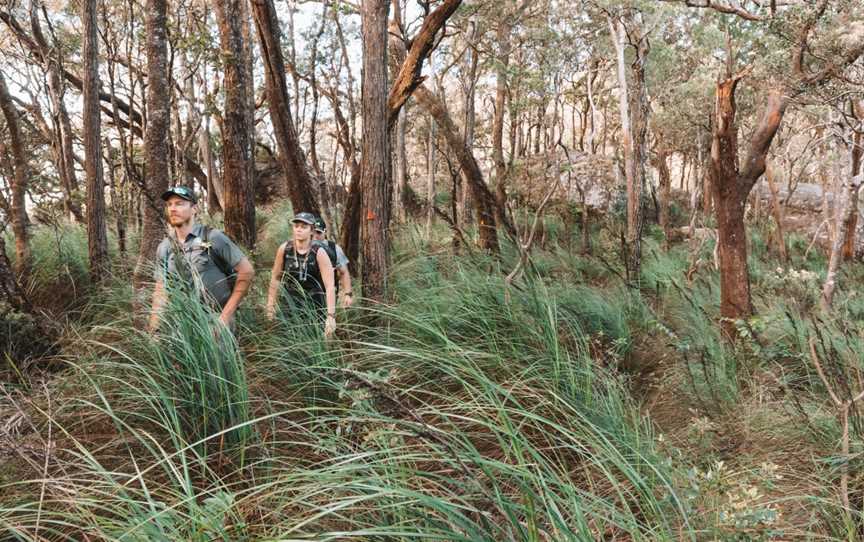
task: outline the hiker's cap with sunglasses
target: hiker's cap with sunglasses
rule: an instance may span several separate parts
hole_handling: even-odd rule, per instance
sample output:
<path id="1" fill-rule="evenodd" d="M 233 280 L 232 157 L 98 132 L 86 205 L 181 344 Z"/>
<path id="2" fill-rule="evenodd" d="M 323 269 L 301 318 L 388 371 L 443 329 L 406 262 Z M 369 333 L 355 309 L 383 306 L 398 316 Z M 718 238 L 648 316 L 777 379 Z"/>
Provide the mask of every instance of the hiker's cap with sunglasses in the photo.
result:
<path id="1" fill-rule="evenodd" d="M 306 212 L 300 212 L 295 215 L 291 222 L 295 223 L 299 222 L 307 224 L 314 227 L 316 218 L 312 213 Z"/>
<path id="2" fill-rule="evenodd" d="M 194 192 L 189 188 L 185 186 L 175 186 L 171 187 L 162 194 L 161 199 L 167 201 L 170 197 L 175 196 L 179 197 L 194 204 L 197 204 L 197 198 Z"/>
<path id="3" fill-rule="evenodd" d="M 326 231 L 326 225 L 324 221 L 321 217 L 316 217 L 314 228 L 317 233 L 325 233 Z"/>

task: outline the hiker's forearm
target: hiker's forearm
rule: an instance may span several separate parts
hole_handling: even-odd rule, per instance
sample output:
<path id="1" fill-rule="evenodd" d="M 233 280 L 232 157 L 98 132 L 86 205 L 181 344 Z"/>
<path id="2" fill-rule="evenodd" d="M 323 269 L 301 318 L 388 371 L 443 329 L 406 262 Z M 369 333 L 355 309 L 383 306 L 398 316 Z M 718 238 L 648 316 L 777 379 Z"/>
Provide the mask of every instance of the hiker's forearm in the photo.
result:
<path id="1" fill-rule="evenodd" d="M 250 263 L 246 262 L 238 266 L 236 283 L 229 299 L 222 311 L 222 315 L 227 318 L 232 316 L 236 311 L 240 303 L 247 293 L 251 286 L 254 271 Z"/>
<path id="2" fill-rule="evenodd" d="M 159 281 L 155 285 L 152 298 L 151 309 L 148 328 L 150 332 L 154 332 L 158 327 L 160 314 L 165 304 L 166 299 L 163 282 Z"/>
<path id="3" fill-rule="evenodd" d="M 268 316 L 272 316 L 275 314 L 275 310 L 276 302 L 278 295 L 280 285 L 279 281 L 271 279 L 268 292 L 267 305 L 267 312 Z"/>
<path id="4" fill-rule="evenodd" d="M 347 294 L 352 292 L 351 287 L 351 277 L 346 265 L 338 268 L 337 273 L 338 271 L 341 292 Z"/>

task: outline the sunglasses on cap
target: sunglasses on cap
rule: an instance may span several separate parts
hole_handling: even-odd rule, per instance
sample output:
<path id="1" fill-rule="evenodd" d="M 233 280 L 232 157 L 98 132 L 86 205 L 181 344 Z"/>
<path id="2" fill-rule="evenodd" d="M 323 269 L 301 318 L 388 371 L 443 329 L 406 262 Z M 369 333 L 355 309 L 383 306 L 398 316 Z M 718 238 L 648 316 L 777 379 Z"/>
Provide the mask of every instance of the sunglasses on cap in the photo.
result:
<path id="1" fill-rule="evenodd" d="M 197 198 L 194 193 L 191 189 L 185 186 L 174 186 L 168 188 L 162 195 L 162 199 L 167 201 L 173 194 L 185 200 L 189 201 L 193 203 L 197 203 Z"/>

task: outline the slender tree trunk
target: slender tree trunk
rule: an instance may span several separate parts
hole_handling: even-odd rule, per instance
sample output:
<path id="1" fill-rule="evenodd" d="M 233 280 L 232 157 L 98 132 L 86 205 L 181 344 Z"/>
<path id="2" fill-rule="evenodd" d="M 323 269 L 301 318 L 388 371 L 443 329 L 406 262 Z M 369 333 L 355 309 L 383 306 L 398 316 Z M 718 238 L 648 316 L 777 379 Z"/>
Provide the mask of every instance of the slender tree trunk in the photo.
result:
<path id="1" fill-rule="evenodd" d="M 30 11 L 31 29 L 33 33 L 33 37 L 42 53 L 43 64 L 47 74 L 49 92 L 55 128 L 57 152 L 57 168 L 64 197 L 64 207 L 78 223 L 84 223 L 84 217 L 80 206 L 77 180 L 74 166 L 75 162 L 73 147 L 73 136 L 70 122 L 64 99 L 64 84 L 61 69 L 61 49 L 55 39 L 50 47 L 41 29 L 38 12 L 42 8 L 41 2 L 32 1 Z"/>
<path id="2" fill-rule="evenodd" d="M 669 215 L 671 191 L 671 175 L 669 170 L 668 161 L 670 153 L 667 147 L 661 145 L 658 151 L 656 167 L 657 167 L 659 180 L 659 207 L 658 220 L 660 228 L 663 230 L 666 245 L 668 246 L 669 234 Z M 658 134 L 658 137 L 663 138 L 662 134 Z"/>
<path id="3" fill-rule="evenodd" d="M 5 118 L 13 157 L 14 167 L 12 179 L 10 208 L 12 227 L 15 238 L 16 259 L 15 270 L 18 280 L 22 284 L 28 284 L 32 263 L 32 257 L 29 240 L 29 218 L 26 211 L 26 199 L 27 186 L 30 176 L 19 121 L 19 112 L 14 105 L 3 75 L 0 72 L 0 107 Z"/>
<path id="4" fill-rule="evenodd" d="M 396 200 L 398 205 L 398 214 L 403 220 L 407 220 L 408 213 L 406 204 L 407 192 L 408 189 L 407 184 L 408 180 L 407 175 L 407 148 L 406 143 L 407 121 L 407 107 L 403 107 L 398 115 L 395 128 L 395 140 L 396 144 L 395 161 Z"/>
<path id="5" fill-rule="evenodd" d="M 851 156 L 852 176 L 855 177 L 861 172 L 862 164 L 862 156 L 864 156 L 864 136 L 861 131 L 862 127 L 862 117 L 864 117 L 864 101 L 860 101 L 851 103 L 851 110 L 853 118 L 858 119 L 858 126 L 853 130 L 852 141 L 852 152 Z M 845 262 L 853 259 L 855 255 L 856 238 L 859 215 L 858 207 L 859 197 L 859 191 L 855 190 L 852 194 L 849 204 L 852 210 L 852 214 L 850 219 L 846 226 L 846 239 L 843 248 L 842 255 Z"/>
<path id="6" fill-rule="evenodd" d="M 636 28 L 633 32 L 637 34 L 636 59 L 631 65 L 633 74 L 632 93 L 628 87 L 624 49 L 627 39 L 627 29 L 621 20 L 614 21 L 610 18 L 608 22 L 616 51 L 619 86 L 619 104 L 621 120 L 621 133 L 625 163 L 625 172 L 627 199 L 627 269 L 629 278 L 638 280 L 641 266 L 641 232 L 643 223 L 642 202 L 642 194 L 644 190 L 648 111 L 647 92 L 645 80 L 645 66 L 648 50 L 647 36 L 642 35 L 637 22 L 631 22 Z"/>
<path id="7" fill-rule="evenodd" d="M 480 248 L 495 253 L 499 252 L 498 233 L 498 224 L 496 220 L 496 202 L 495 198 L 484 181 L 482 173 L 472 151 L 465 143 L 460 130 L 456 128 L 445 106 L 424 84 L 416 89 L 414 95 L 420 105 L 435 120 L 440 132 L 447 142 L 450 149 L 457 157 L 465 179 L 471 190 L 471 198 L 474 202 L 478 223 Z"/>
<path id="8" fill-rule="evenodd" d="M 123 208 L 117 188 L 116 169 L 118 167 L 114 156 L 115 152 L 106 137 L 103 142 L 103 146 L 107 154 L 104 159 L 108 167 L 108 181 L 109 193 L 112 210 L 114 214 L 116 233 L 117 233 L 118 249 L 120 255 L 121 261 L 125 263 L 127 259 L 126 226 Z"/>
<path id="9" fill-rule="evenodd" d="M 83 84 L 83 141 L 85 152 L 85 169 L 87 180 L 87 214 L 88 248 L 91 283 L 100 283 L 107 275 L 109 262 L 105 210 L 104 187 L 101 148 L 101 125 L 99 101 L 100 84 L 98 68 L 97 0 L 84 0 L 82 4 L 82 15 L 84 39 L 83 58 L 84 63 Z"/>
<path id="10" fill-rule="evenodd" d="M 435 180 L 436 174 L 435 151 L 435 125 L 431 116 L 428 123 L 429 127 L 427 153 L 427 174 L 426 197 L 427 201 L 426 216 L 426 237 L 428 242 L 431 242 L 432 228 L 433 224 L 435 201 Z"/>
<path id="11" fill-rule="evenodd" d="M 360 252 L 362 213 L 362 187 L 360 178 L 361 172 L 359 163 L 353 157 L 349 160 L 350 172 L 350 182 L 340 235 L 340 243 L 348 259 L 353 262 L 358 261 Z M 359 266 L 353 265 L 348 268 L 353 273 L 359 271 Z"/>
<path id="12" fill-rule="evenodd" d="M 252 0 L 253 12 L 265 67 L 265 76 L 271 117 L 279 150 L 279 159 L 288 184 L 288 192 L 295 212 L 303 211 L 320 214 L 320 210 L 315 193 L 315 184 L 306 165 L 304 154 L 300 147 L 290 109 L 290 102 L 285 75 L 285 66 L 281 46 L 281 32 L 273 0 Z"/>
<path id="13" fill-rule="evenodd" d="M 789 258 L 785 241 L 785 234 L 783 224 L 784 219 L 782 206 L 779 195 L 779 191 L 775 181 L 772 168 L 766 166 L 765 177 L 771 194 L 772 206 L 772 213 L 775 223 L 775 238 L 779 255 L 783 262 L 788 262 Z"/>
<path id="14" fill-rule="evenodd" d="M 224 85 L 225 97 L 223 120 L 223 206 L 226 233 L 235 240 L 250 248 L 254 247 L 256 238 L 253 175 L 253 137 L 250 131 L 248 115 L 249 95 L 252 91 L 252 82 L 248 78 L 248 67 L 245 62 L 247 46 L 244 42 L 244 0 L 225 0 L 215 3 L 221 50 L 224 64 Z"/>
<path id="15" fill-rule="evenodd" d="M 256 152 L 255 107 L 256 109 L 255 94 L 254 63 L 255 45 L 254 41 L 252 16 L 250 12 L 250 0 L 240 0 L 240 32 L 242 40 L 242 50 L 243 54 L 242 65 L 245 70 L 246 91 L 244 112 L 246 119 L 250 160 L 247 165 L 248 180 L 245 188 L 249 197 L 244 198 L 244 219 L 247 224 L 247 228 L 252 231 L 252 242 L 248 246 L 253 247 L 256 239 L 255 228 L 255 194 L 257 183 Z"/>
<path id="16" fill-rule="evenodd" d="M 846 244 L 850 224 L 852 223 L 858 212 L 857 205 L 857 195 L 864 179 L 864 175 L 858 174 L 842 184 L 842 189 L 835 195 L 835 208 L 840 210 L 835 230 L 837 234 L 833 240 L 829 263 L 820 301 L 822 310 L 827 314 L 831 308 L 837 280 L 837 273 L 843 258 L 843 250 Z"/>
<path id="17" fill-rule="evenodd" d="M 507 74 L 510 58 L 510 39 L 511 27 L 508 22 L 501 20 L 496 35 L 496 41 L 498 50 L 497 57 L 496 86 L 494 108 L 492 123 L 492 156 L 495 169 L 495 195 L 497 203 L 496 210 L 499 214 L 495 217 L 498 223 L 503 223 L 507 197 L 506 184 L 507 165 L 504 157 L 503 142 L 504 123 L 507 91 Z M 511 120 L 511 129 L 516 125 Z"/>
<path id="18" fill-rule="evenodd" d="M 388 109 L 387 96 L 388 86 L 387 57 L 389 0 L 363 0 L 361 10 L 363 45 L 362 102 L 363 134 L 360 170 L 360 180 L 362 188 L 362 278 L 365 297 L 378 302 L 385 302 L 389 296 L 388 277 L 390 243 L 389 232 L 392 186 L 388 126 Z"/>
<path id="19" fill-rule="evenodd" d="M 468 36 L 469 45 L 466 51 L 466 66 L 467 82 L 464 100 L 464 145 L 469 149 L 473 148 L 475 136 L 476 117 L 475 106 L 476 89 L 478 78 L 479 54 L 474 48 L 478 38 L 478 28 L 477 21 L 473 19 L 469 22 L 470 30 Z M 467 225 L 471 220 L 471 195 L 469 183 L 465 177 L 464 171 L 460 167 L 460 175 L 462 176 L 461 193 L 458 198 L 458 215 L 461 222 Z"/>
<path id="20" fill-rule="evenodd" d="M 204 125 L 199 135 L 199 147 L 207 175 L 207 210 L 209 214 L 213 215 L 222 211 L 221 201 L 223 197 L 223 185 L 221 179 L 216 170 L 211 139 L 210 124 L 210 115 L 205 115 Z"/>
<path id="21" fill-rule="evenodd" d="M 169 186 L 168 144 L 169 116 L 170 112 L 167 58 L 167 0 L 148 0 L 145 7 L 146 19 L 147 79 L 147 101 L 148 120 L 144 139 L 147 173 L 144 180 L 142 228 L 139 245 L 139 252 L 133 279 L 135 289 L 142 292 L 144 285 L 152 278 L 152 263 L 156 256 L 157 246 L 165 235 L 164 216 L 164 203 L 161 199 L 161 195 Z"/>

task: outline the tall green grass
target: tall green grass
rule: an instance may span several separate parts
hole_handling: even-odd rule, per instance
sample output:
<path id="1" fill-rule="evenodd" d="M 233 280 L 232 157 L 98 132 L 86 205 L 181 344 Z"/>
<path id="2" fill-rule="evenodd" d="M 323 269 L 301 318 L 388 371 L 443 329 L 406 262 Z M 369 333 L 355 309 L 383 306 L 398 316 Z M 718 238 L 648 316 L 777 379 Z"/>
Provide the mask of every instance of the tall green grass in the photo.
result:
<path id="1" fill-rule="evenodd" d="M 16 461 L 21 476 L 0 483 L 0 530 L 10 540 L 156 540 L 481 540 L 768 540 L 756 509 L 721 521 L 730 493 L 704 471 L 705 457 L 690 457 L 664 443 L 632 394 L 619 362 L 629 356 L 645 355 L 642 342 L 664 328 L 661 339 L 677 350 L 690 394 L 706 397 L 708 412 L 719 417 L 746 398 L 748 374 L 784 362 L 787 389 L 800 391 L 828 460 L 819 473 L 830 488 L 836 477 L 836 423 L 819 408 L 825 395 L 801 356 L 809 331 L 799 315 L 762 305 L 761 341 L 744 350 L 732 349 L 717 334 L 717 280 L 710 268 L 688 283 L 682 278 L 690 262 L 687 250 L 661 251 L 647 242 L 642 291 L 620 285 L 607 261 L 539 250 L 527 275 L 506 291 L 502 278 L 517 258 L 510 246 L 498 260 L 467 251 L 454 257 L 439 233 L 430 245 L 417 230 L 398 237 L 393 273 L 394 303 L 341 312 L 337 338 L 324 341 L 319 324 L 283 317 L 269 323 L 262 315 L 264 279 L 248 301 L 235 338 L 217 331 L 214 316 L 183 292 L 175 292 L 155 338 L 138 331 L 120 287 L 100 305 L 84 310 L 96 328 L 75 327 L 77 350 L 66 353 L 70 368 L 52 387 L 53 401 L 35 400 L 23 406 L 39 435 L 51 434 L 55 450 L 45 462 Z M 849 535 L 829 493 L 810 496 L 819 522 L 812 531 Z M 275 212 L 266 227 L 272 234 L 272 252 L 288 224 L 285 212 Z M 855 313 L 855 297 L 839 297 L 845 314 Z M 850 357 L 859 352 L 856 341 L 850 341 Z"/>
<path id="2" fill-rule="evenodd" d="M 45 499 L 0 506 L 0 526 L 21 540 L 76 539 L 85 529 L 92 538 L 115 540 L 413 540 L 592 540 L 606 535 L 641 540 L 677 540 L 688 519 L 687 507 L 678 494 L 676 470 L 656 449 L 654 431 L 633 403 L 622 381 L 597 360 L 598 345 L 629 345 L 627 320 L 618 313 L 621 305 L 568 284 L 552 288 L 533 278 L 505 297 L 502 276 L 450 258 L 406 259 L 395 275 L 398 304 L 354 311 L 343 320 L 338 339 L 326 343 L 318 329 L 288 320 L 270 324 L 253 317 L 238 333 L 246 353 L 241 357 L 230 337 L 212 340 L 212 316 L 177 296 L 164 315 L 162 331 L 155 340 L 135 334 L 117 343 L 90 342 L 90 357 L 74 362 L 81 391 L 74 405 L 47 420 L 70 451 L 63 468 L 52 471 Z M 113 438 L 92 443 L 85 428 L 103 425 Z M 21 494 L 40 486 L 36 478 L 4 489 Z M 84 426 L 72 412 L 88 412 Z M 367 312 L 379 325 L 367 328 Z"/>

